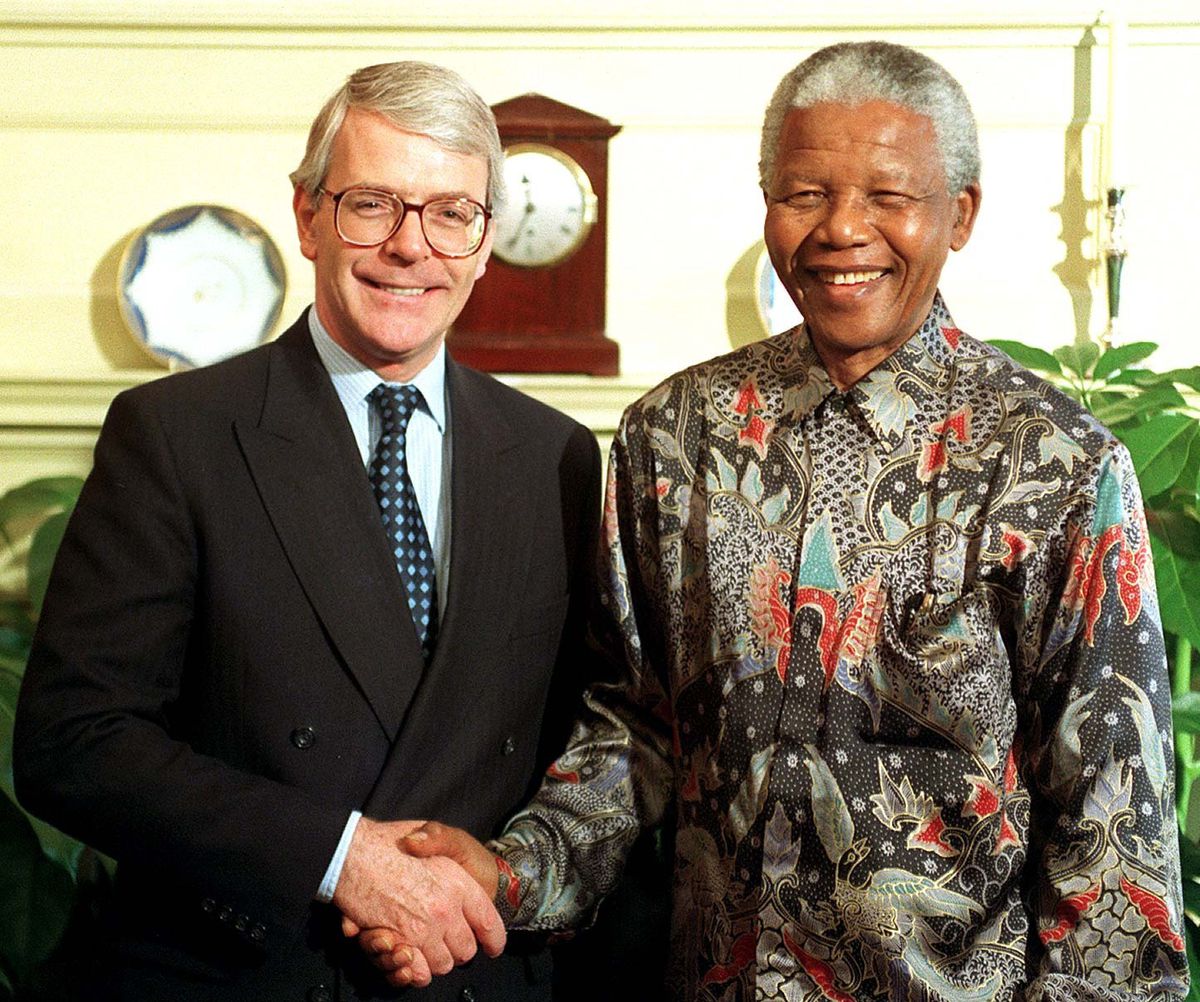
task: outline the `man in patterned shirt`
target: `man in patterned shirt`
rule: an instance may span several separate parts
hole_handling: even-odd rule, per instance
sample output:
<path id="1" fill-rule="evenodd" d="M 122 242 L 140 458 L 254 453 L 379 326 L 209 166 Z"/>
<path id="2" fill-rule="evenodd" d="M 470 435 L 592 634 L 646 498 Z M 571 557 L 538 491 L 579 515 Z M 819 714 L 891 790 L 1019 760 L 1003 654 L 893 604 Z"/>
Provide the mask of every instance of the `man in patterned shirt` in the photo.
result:
<path id="1" fill-rule="evenodd" d="M 802 327 L 676 374 L 628 409 L 611 450 L 597 637 L 617 667 L 614 681 L 591 691 L 586 714 L 534 800 L 487 849 L 432 824 L 412 851 L 450 853 L 471 865 L 513 928 L 558 930 L 584 923 L 615 880 L 634 835 L 673 807 L 676 815 L 670 993 L 681 999 L 983 1000 L 1158 999 L 1187 994 L 1180 879 L 1174 815 L 1169 693 L 1145 522 L 1130 457 L 1120 443 L 1072 400 L 957 328 L 936 289 L 945 258 L 968 241 L 980 202 L 977 132 L 964 92 L 941 66 L 903 46 L 840 44 L 813 54 L 783 79 L 765 116 L 761 168 L 769 254 L 805 318 Z M 381 965 L 395 967 L 393 935 L 375 930 L 362 937 Z"/>

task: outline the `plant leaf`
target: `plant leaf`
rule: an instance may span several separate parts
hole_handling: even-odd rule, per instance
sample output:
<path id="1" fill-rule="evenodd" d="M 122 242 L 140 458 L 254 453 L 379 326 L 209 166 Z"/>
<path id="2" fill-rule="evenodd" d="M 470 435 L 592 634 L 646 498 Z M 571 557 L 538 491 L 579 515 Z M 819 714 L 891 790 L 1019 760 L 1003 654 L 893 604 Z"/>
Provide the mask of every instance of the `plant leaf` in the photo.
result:
<path id="1" fill-rule="evenodd" d="M 23 812 L 5 795 L 0 795 L 0 858 L 5 860 L 6 878 L 0 885 L 0 968 L 9 973 L 15 985 L 25 985 L 36 967 L 50 955 L 66 929 L 75 895 L 75 884 L 69 872 L 44 856 L 37 837 Z"/>
<path id="2" fill-rule="evenodd" d="M 34 517 L 48 511 L 69 510 L 74 506 L 83 482 L 79 477 L 47 477 L 29 481 L 12 488 L 0 496 L 0 533 L 11 545 L 12 539 L 9 531 L 13 522 Z"/>
<path id="3" fill-rule="evenodd" d="M 63 511 L 49 517 L 38 528 L 33 535 L 27 561 L 28 587 L 30 601 L 35 613 L 39 613 L 45 596 L 54 559 L 66 528 L 71 512 Z"/>
<path id="4" fill-rule="evenodd" d="M 1121 431 L 1119 436 L 1131 453 L 1143 495 L 1151 498 L 1171 487 L 1179 478 L 1188 460 L 1189 451 L 1200 425 L 1190 416 L 1179 414 L 1161 414 L 1136 427 Z"/>
<path id="5" fill-rule="evenodd" d="M 1175 383 L 1180 383 L 1196 391 L 1200 391 L 1200 365 L 1169 370 L 1161 374 L 1163 378 Z"/>
<path id="6" fill-rule="evenodd" d="M 1200 647 L 1200 561 L 1190 559 L 1174 552 L 1168 543 L 1161 539 L 1155 531 L 1150 532 L 1157 591 L 1164 630 L 1187 638 L 1194 647 Z"/>
<path id="7" fill-rule="evenodd" d="M 1173 385 L 1162 385 L 1148 388 L 1111 403 L 1098 404 L 1092 409 L 1095 416 L 1112 430 L 1118 431 L 1123 423 L 1135 420 L 1140 421 L 1169 411 L 1186 409 L 1187 402 Z"/>
<path id="8" fill-rule="evenodd" d="M 1146 514 L 1148 525 L 1171 551 L 1183 557 L 1200 562 L 1200 524 L 1193 513 L 1178 508 L 1174 503 L 1168 506 L 1147 507 Z"/>
<path id="9" fill-rule="evenodd" d="M 1200 734 L 1200 692 L 1193 692 L 1189 691 L 1174 698 L 1172 702 L 1172 716 L 1174 729 L 1176 733 Z"/>
<path id="10" fill-rule="evenodd" d="M 1065 369 L 1082 377 L 1087 376 L 1099 358 L 1100 350 L 1097 344 L 1089 340 L 1057 348 L 1051 353 Z"/>
<path id="11" fill-rule="evenodd" d="M 1109 349 L 1103 353 L 1095 364 L 1092 374 L 1094 379 L 1101 380 L 1118 371 L 1147 358 L 1157 350 L 1158 345 L 1151 342 L 1136 342 Z"/>
<path id="12" fill-rule="evenodd" d="M 985 342 L 999 349 L 1019 364 L 1032 370 L 1062 375 L 1062 369 L 1057 359 L 1050 353 L 1042 349 L 1016 341 L 1001 339 L 996 339 Z"/>

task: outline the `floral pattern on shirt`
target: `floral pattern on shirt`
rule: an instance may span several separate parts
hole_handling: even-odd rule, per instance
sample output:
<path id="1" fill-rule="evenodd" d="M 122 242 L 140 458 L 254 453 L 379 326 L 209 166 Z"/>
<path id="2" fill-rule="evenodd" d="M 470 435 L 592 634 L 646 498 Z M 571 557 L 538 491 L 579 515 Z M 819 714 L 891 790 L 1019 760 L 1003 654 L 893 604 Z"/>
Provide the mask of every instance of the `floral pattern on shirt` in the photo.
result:
<path id="1" fill-rule="evenodd" d="M 955 327 L 939 296 L 919 333 L 846 393 L 835 389 L 802 327 L 679 373 L 627 410 L 613 445 L 607 490 L 597 640 L 616 666 L 613 680 L 590 690 L 586 714 L 534 800 L 493 846 L 502 856 L 501 907 L 512 926 L 555 930 L 583 922 L 614 883 L 638 827 L 658 822 L 673 797 L 676 820 L 670 990 L 686 1000 L 995 1000 L 1157 998 L 1187 993 L 1173 791 L 1169 693 L 1146 528 L 1131 461 L 1124 447 L 1075 402 Z"/>

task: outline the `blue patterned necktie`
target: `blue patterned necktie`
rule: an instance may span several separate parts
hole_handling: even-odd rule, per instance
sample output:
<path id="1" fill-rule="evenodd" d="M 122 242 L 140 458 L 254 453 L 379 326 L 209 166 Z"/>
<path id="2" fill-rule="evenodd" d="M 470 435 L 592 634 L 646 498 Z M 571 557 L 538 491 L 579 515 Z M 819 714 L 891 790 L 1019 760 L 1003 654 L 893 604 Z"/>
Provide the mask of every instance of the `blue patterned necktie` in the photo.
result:
<path id="1" fill-rule="evenodd" d="M 425 661 L 431 658 L 437 627 L 437 595 L 433 552 L 406 464 L 406 434 L 409 420 L 420 399 L 420 391 L 413 385 L 388 386 L 381 383 L 368 397 L 381 419 L 381 435 L 369 468 L 369 476 L 379 505 L 384 526 L 392 545 L 397 567 L 406 591 L 410 609 Z"/>

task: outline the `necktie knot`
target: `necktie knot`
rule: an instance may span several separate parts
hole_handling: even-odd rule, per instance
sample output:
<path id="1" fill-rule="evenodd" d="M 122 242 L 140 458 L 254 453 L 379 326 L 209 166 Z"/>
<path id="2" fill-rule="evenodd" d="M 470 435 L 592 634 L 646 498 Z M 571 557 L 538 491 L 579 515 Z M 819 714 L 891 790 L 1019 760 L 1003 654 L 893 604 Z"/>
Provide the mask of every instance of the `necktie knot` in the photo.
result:
<path id="1" fill-rule="evenodd" d="M 389 385 L 381 383 L 370 394 L 368 398 L 380 416 L 382 433 L 387 434 L 405 434 L 410 419 L 421 399 L 420 391 L 412 384 Z"/>

